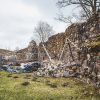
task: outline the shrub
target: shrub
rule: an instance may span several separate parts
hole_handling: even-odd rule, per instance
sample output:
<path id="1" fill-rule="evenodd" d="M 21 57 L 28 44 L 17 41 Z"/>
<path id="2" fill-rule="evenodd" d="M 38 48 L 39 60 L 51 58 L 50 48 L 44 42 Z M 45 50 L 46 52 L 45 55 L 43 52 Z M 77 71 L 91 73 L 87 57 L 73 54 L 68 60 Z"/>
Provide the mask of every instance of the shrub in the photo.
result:
<path id="1" fill-rule="evenodd" d="M 23 77 L 26 79 L 32 79 L 29 77 Z"/>
<path id="2" fill-rule="evenodd" d="M 27 79 L 31 79 L 31 75 L 27 75 L 23 78 Z"/>
<path id="3" fill-rule="evenodd" d="M 28 81 L 27 81 L 24 82 L 20 85 L 27 86 L 30 84 Z"/>
<path id="4" fill-rule="evenodd" d="M 8 74 L 7 77 L 12 77 L 12 74 Z"/>
<path id="5" fill-rule="evenodd" d="M 68 83 L 64 83 L 63 82 L 62 87 L 66 87 L 70 84 Z"/>
<path id="6" fill-rule="evenodd" d="M 51 82 L 48 80 L 46 80 L 45 83 L 47 83 L 47 84 Z"/>
<path id="7" fill-rule="evenodd" d="M 51 84 L 49 80 L 47 80 L 45 81 L 46 85 L 51 85 L 52 83 Z"/>
<path id="8" fill-rule="evenodd" d="M 13 78 L 20 78 L 18 76 L 14 76 Z"/>
<path id="9" fill-rule="evenodd" d="M 50 84 L 49 84 L 51 88 L 57 88 L 57 83 L 52 83 Z"/>
<path id="10" fill-rule="evenodd" d="M 35 77 L 31 80 L 33 81 L 37 81 L 37 77 Z"/>

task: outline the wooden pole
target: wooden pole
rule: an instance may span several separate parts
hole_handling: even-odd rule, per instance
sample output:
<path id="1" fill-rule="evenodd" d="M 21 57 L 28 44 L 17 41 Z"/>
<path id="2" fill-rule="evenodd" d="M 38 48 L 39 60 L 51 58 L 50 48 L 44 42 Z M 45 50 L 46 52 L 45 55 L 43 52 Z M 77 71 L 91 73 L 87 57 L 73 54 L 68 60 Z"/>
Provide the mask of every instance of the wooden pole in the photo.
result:
<path id="1" fill-rule="evenodd" d="M 69 41 L 67 39 L 68 42 L 69 50 L 73 61 L 75 61 L 74 58 L 71 47 Z"/>

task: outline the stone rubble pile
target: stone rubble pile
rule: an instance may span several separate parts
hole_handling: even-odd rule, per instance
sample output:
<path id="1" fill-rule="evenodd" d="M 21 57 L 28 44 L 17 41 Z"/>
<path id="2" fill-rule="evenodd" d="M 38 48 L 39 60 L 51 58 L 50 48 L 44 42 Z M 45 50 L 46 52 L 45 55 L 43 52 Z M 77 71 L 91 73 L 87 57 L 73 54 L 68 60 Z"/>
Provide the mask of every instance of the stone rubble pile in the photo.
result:
<path id="1" fill-rule="evenodd" d="M 89 56 L 91 55 L 87 54 L 87 59 L 83 61 L 83 63 L 82 64 L 73 62 L 71 64 L 69 63 L 65 63 L 54 61 L 53 63 L 49 63 L 49 61 L 45 61 L 43 62 L 43 66 L 40 68 L 35 72 L 33 72 L 33 75 L 37 76 L 50 77 L 75 77 L 89 84 L 90 82 L 94 83 L 97 87 L 100 87 L 100 53 L 97 54 L 99 55 L 93 58 Z M 95 61 L 92 60 L 94 59 Z"/>
<path id="2" fill-rule="evenodd" d="M 43 76 L 46 77 L 44 76 L 49 77 L 70 77 L 71 76 L 80 77 L 80 72 L 79 74 L 80 66 L 75 64 L 71 65 L 66 64 L 62 63 L 51 64 L 47 62 L 44 62 L 42 67 L 37 70 L 39 71 L 33 72 L 33 75 L 39 76 Z"/>

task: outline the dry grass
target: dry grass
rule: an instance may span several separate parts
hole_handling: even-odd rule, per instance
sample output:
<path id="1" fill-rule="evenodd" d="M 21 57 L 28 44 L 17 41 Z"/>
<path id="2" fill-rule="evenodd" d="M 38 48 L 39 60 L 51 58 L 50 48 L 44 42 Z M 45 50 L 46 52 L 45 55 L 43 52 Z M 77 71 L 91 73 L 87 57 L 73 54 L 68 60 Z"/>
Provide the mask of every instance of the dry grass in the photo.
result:
<path id="1" fill-rule="evenodd" d="M 39 77 L 33 78 L 31 77 L 30 79 L 24 78 L 27 74 L 26 73 L 14 74 L 10 75 L 13 77 L 8 77 L 9 73 L 1 72 L 0 73 L 0 100 L 100 100 L 100 94 L 98 94 L 96 89 L 91 85 L 83 84 L 79 82 L 79 81 L 74 78 L 47 78 Z M 18 76 L 20 78 L 13 78 L 14 76 Z M 21 84 L 25 84 L 24 86 Z M 30 78 L 30 75 L 29 76 Z"/>

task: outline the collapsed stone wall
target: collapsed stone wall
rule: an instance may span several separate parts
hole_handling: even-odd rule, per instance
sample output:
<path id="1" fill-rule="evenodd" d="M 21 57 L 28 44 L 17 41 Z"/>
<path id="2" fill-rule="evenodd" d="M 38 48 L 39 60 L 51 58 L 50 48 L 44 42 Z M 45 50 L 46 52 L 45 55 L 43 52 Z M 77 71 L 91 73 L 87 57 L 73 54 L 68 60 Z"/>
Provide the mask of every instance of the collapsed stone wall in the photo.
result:
<path id="1" fill-rule="evenodd" d="M 16 57 L 17 60 L 23 62 L 33 61 L 37 61 L 38 59 L 38 47 L 35 41 L 33 39 L 29 44 L 27 48 L 19 50 L 15 53 Z"/>
<path id="2" fill-rule="evenodd" d="M 65 30 L 65 32 L 56 34 L 50 37 L 44 44 L 46 46 L 47 50 L 49 53 L 52 59 L 57 59 L 57 61 L 60 57 L 62 52 L 62 55 L 61 60 L 62 60 L 68 63 L 69 62 L 77 61 L 78 60 L 78 56 L 77 53 L 79 49 L 79 52 L 82 46 L 83 48 L 85 42 L 86 43 L 91 42 L 96 40 L 92 39 L 95 38 L 98 36 L 100 36 L 100 16 L 99 12 L 97 17 L 95 19 L 93 15 L 87 22 L 81 23 L 74 23 Z M 31 41 L 28 47 L 24 49 L 18 50 L 17 52 L 13 51 L 0 50 L 0 53 L 5 56 L 16 56 L 16 60 L 22 60 L 24 61 L 29 60 L 27 61 L 41 60 L 48 59 L 48 58 L 43 48 L 41 42 L 38 47 L 35 41 Z M 66 46 L 64 47 L 66 40 L 67 37 L 70 41 L 67 41 Z M 73 58 L 72 56 L 73 54 Z"/>
<path id="3" fill-rule="evenodd" d="M 0 55 L 4 56 L 7 55 L 8 56 L 13 54 L 13 52 L 9 50 L 1 49 L 0 50 Z"/>
<path id="4" fill-rule="evenodd" d="M 56 35 L 54 35 L 48 39 L 47 46 L 46 46 L 49 53 L 50 51 L 50 54 L 53 60 L 54 59 L 59 59 L 60 54 L 65 42 L 65 34 L 63 33 L 59 33 Z"/>
<path id="5" fill-rule="evenodd" d="M 44 43 L 44 46 L 45 44 L 47 51 L 49 52 L 49 56 L 50 55 L 52 59 L 59 59 L 60 54 L 65 42 L 65 34 L 63 33 L 59 33 L 55 35 L 54 35 L 49 38 L 47 42 Z M 47 55 L 46 54 L 41 43 L 39 44 L 39 48 L 42 58 L 44 59 L 48 59 Z"/>
<path id="6" fill-rule="evenodd" d="M 53 60 L 54 59 L 59 59 L 61 52 L 62 51 L 65 44 L 66 38 L 67 38 L 71 41 L 67 41 L 70 43 L 68 44 L 67 42 L 66 44 L 66 48 L 65 46 L 64 51 L 62 56 L 62 60 L 66 62 L 73 62 L 73 61 L 77 62 L 79 58 L 78 52 L 80 52 L 83 47 L 87 45 L 84 45 L 87 43 L 88 45 L 90 41 L 91 42 L 95 41 L 94 38 L 98 38 L 96 37 L 100 36 L 100 14 L 98 13 L 97 17 L 92 16 L 90 19 L 83 23 L 74 23 L 66 29 L 64 33 L 57 34 L 50 37 L 46 43 L 45 41 L 45 45 L 49 53 Z M 40 52 L 43 53 L 43 58 L 48 59 L 43 49 L 42 45 L 40 45 L 39 48 L 40 48 Z M 71 57 L 73 54 L 73 58 Z M 70 44 L 70 48 L 69 47 Z"/>
<path id="7" fill-rule="evenodd" d="M 38 61 L 38 47 L 35 41 L 32 40 L 29 44 L 28 47 L 20 50 L 15 51 L 11 51 L 3 49 L 0 49 L 0 55 L 2 55 L 5 60 L 4 59 L 5 64 L 16 63 L 17 62 L 18 63 L 25 62 L 34 61 Z"/>

